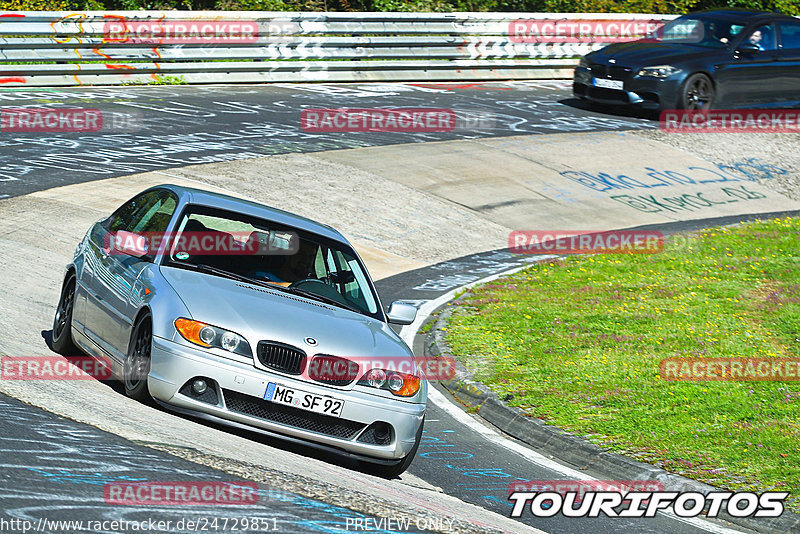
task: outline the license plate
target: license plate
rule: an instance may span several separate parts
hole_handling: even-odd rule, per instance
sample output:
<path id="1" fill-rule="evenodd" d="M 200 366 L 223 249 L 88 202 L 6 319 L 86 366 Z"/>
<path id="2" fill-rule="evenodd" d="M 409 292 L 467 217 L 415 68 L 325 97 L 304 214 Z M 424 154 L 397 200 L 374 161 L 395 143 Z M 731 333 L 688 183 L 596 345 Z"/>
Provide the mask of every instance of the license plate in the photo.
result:
<path id="1" fill-rule="evenodd" d="M 592 83 L 597 87 L 606 88 L 610 89 L 623 90 L 624 84 L 623 80 L 602 79 L 594 78 Z"/>
<path id="2" fill-rule="evenodd" d="M 328 396 L 315 394 L 273 383 L 268 383 L 264 399 L 276 403 L 294 407 L 321 414 L 339 417 L 344 405 L 344 401 Z"/>

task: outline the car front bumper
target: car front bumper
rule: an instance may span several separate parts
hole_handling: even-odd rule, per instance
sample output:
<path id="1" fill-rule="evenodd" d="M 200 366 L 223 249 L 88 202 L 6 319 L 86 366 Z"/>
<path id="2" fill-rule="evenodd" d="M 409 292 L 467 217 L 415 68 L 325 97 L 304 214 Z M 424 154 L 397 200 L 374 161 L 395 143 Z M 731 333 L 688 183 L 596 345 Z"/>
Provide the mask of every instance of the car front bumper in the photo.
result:
<path id="1" fill-rule="evenodd" d="M 151 396 L 161 403 L 185 413 L 210 416 L 217 420 L 286 436 L 359 456 L 384 460 L 400 460 L 412 451 L 427 405 L 390 399 L 355 390 L 339 390 L 260 370 L 251 365 L 221 358 L 207 352 L 154 336 L 148 385 Z M 263 400 L 268 382 L 274 382 L 308 392 L 342 399 L 345 403 L 340 417 L 318 415 L 300 408 L 288 407 Z M 210 379 L 217 392 L 216 403 L 203 400 L 189 391 L 186 384 L 198 377 Z M 382 422 L 392 426 L 391 440 L 384 444 L 370 443 L 369 434 L 370 425 Z"/>
<path id="2" fill-rule="evenodd" d="M 593 85 L 593 76 L 589 68 L 583 67 L 576 67 L 573 80 L 573 96 L 604 104 L 637 106 L 646 109 L 674 109 L 677 105 L 680 85 L 680 81 L 673 77 L 661 79 L 639 76 L 627 76 L 624 82 L 622 90 L 602 88 Z"/>

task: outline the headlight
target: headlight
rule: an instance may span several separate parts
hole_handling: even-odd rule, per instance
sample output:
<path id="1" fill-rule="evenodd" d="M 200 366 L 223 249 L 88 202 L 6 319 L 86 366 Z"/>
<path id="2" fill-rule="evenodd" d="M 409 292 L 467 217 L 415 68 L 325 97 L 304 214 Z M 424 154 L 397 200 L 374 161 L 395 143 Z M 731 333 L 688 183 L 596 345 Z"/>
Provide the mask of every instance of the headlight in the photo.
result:
<path id="1" fill-rule="evenodd" d="M 666 78 L 670 76 L 680 72 L 682 70 L 677 68 L 670 65 L 662 65 L 658 66 L 643 67 L 637 74 L 639 76 L 644 76 L 658 78 Z"/>
<path id="2" fill-rule="evenodd" d="M 358 385 L 373 387 L 374 388 L 387 390 L 398 396 L 410 397 L 418 392 L 420 385 L 420 379 L 418 376 L 394 371 L 387 371 L 375 368 L 366 372 L 358 383 Z"/>
<path id="3" fill-rule="evenodd" d="M 586 58 L 585 56 L 584 56 L 580 58 L 578 65 L 580 67 L 588 68 L 589 66 L 589 62 Z"/>
<path id="4" fill-rule="evenodd" d="M 386 373 L 381 369 L 373 369 L 365 374 L 363 381 L 371 387 L 378 388 L 382 388 L 385 382 L 386 378 Z"/>
<path id="5" fill-rule="evenodd" d="M 183 338 L 192 343 L 207 348 L 214 347 L 227 351 L 250 357 L 252 357 L 251 349 L 248 342 L 241 336 L 235 333 L 210 325 L 201 322 L 179 317 L 174 323 L 177 330 Z"/>

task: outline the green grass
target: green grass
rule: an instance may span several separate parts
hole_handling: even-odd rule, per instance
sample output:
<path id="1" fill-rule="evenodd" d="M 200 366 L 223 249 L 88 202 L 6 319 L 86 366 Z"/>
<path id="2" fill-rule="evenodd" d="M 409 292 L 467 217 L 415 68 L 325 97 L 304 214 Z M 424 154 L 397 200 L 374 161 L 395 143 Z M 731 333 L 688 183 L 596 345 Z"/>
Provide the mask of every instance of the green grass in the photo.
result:
<path id="1" fill-rule="evenodd" d="M 800 495 L 800 382 L 668 382 L 659 377 L 659 361 L 668 357 L 799 357 L 800 347 L 800 218 L 788 218 L 704 231 L 700 235 L 669 239 L 663 253 L 582 256 L 535 266 L 476 289 L 464 297 L 447 324 L 447 340 L 457 357 L 483 382 L 528 413 L 607 447 L 688 477 L 731 489 L 778 490 Z M 800 512 L 800 497 L 789 497 L 788 505 Z"/>
<path id="2" fill-rule="evenodd" d="M 418 333 L 421 334 L 426 334 L 431 331 L 436 324 L 438 320 L 441 310 L 440 310 L 431 314 L 422 326 L 419 328 Z"/>
<path id="3" fill-rule="evenodd" d="M 126 86 L 151 85 L 184 85 L 188 84 L 182 76 L 160 75 L 156 75 L 155 79 L 146 81 L 142 80 L 126 80 L 121 83 L 121 85 Z"/>

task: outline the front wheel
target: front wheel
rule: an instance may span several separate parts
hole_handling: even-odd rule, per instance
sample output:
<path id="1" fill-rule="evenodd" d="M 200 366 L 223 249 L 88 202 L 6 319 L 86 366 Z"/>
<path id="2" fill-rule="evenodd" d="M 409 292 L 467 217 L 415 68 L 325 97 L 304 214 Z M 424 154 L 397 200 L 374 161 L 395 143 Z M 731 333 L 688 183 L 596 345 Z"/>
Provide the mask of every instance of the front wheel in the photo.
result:
<path id="1" fill-rule="evenodd" d="M 420 444 L 424 425 L 424 417 L 417 432 L 414 446 L 410 452 L 401 460 L 397 463 L 388 465 L 363 462 L 362 463 L 370 473 L 383 478 L 391 479 L 397 477 L 408 469 L 412 462 L 416 454 Z"/>
<path id="2" fill-rule="evenodd" d="M 75 275 L 71 275 L 64 283 L 54 319 L 52 334 L 52 347 L 55 352 L 65 356 L 74 356 L 79 354 L 79 350 L 73 342 L 71 326 L 74 306 L 76 283 Z"/>
<path id="3" fill-rule="evenodd" d="M 126 395 L 141 402 L 146 402 L 151 399 L 147 384 L 147 377 L 149 373 L 152 342 L 152 321 L 148 315 L 138 320 L 134 328 L 126 359 L 124 363 L 124 378 L 123 382 Z"/>
<path id="4" fill-rule="evenodd" d="M 707 75 L 701 73 L 697 73 L 688 77 L 682 86 L 679 101 L 679 108 L 691 111 L 703 111 L 712 109 L 714 98 L 714 87 L 712 81 Z"/>

